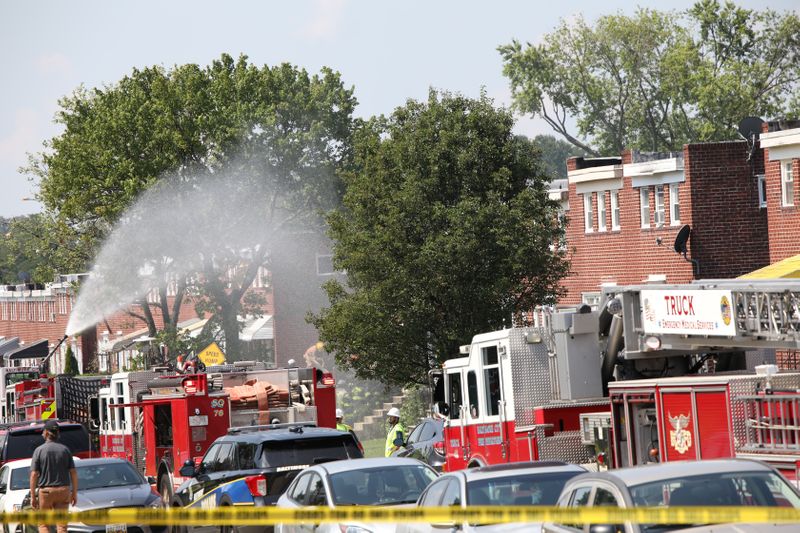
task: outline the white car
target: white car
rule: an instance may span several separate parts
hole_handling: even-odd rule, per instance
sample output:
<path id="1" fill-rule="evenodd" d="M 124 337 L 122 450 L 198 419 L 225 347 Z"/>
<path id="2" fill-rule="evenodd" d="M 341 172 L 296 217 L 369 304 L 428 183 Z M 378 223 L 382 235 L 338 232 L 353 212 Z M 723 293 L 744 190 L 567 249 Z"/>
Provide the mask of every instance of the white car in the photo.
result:
<path id="1" fill-rule="evenodd" d="M 366 505 L 393 506 L 411 506 L 427 486 L 439 476 L 434 469 L 416 459 L 392 457 L 384 458 L 343 460 L 323 463 L 305 469 L 297 476 L 277 502 L 277 507 L 296 508 L 307 506 L 319 506 L 333 508 L 340 506 Z M 311 524 L 280 525 L 275 528 L 278 533 L 314 532 L 321 533 L 369 533 L 394 532 L 396 524 L 390 523 L 377 524 L 348 523 L 344 524 L 322 524 L 315 526 Z"/>
<path id="2" fill-rule="evenodd" d="M 22 501 L 29 492 L 30 482 L 30 470 L 31 458 L 10 461 L 4 464 L 0 470 L 0 508 L 5 514 L 22 510 Z M 3 524 L 3 529 L 4 533 L 14 533 L 23 529 L 21 524 L 15 523 Z"/>

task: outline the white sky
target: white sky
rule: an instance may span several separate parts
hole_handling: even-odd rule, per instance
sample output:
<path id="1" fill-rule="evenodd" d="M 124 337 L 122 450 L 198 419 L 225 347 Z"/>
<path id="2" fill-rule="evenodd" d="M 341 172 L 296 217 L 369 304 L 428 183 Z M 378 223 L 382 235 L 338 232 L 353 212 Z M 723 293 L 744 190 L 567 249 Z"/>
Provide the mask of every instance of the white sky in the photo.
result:
<path id="1" fill-rule="evenodd" d="M 206 0 L 70 1 L 21 0 L 0 2 L 0 66 L 4 74 L 0 90 L 0 216 L 12 216 L 39 211 L 38 203 L 22 199 L 33 196 L 37 188 L 16 170 L 27 162 L 27 154 L 42 150 L 42 142 L 59 133 L 52 121 L 59 99 L 81 84 L 92 88 L 115 82 L 136 67 L 190 63 L 206 65 L 225 51 L 235 57 L 244 52 L 255 65 L 289 62 L 315 73 L 324 65 L 340 72 L 346 85 L 355 87 L 359 116 L 387 114 L 410 98 L 424 99 L 430 86 L 477 97 L 482 86 L 498 105 L 510 104 L 510 92 L 496 47 L 516 39 L 533 42 L 554 29 L 560 19 L 582 13 L 588 19 L 618 11 L 632 13 L 637 5 L 677 10 L 689 8 L 691 0 L 644 1 L 637 4 L 620 0 L 540 2 L 524 1 L 427 0 L 381 1 L 370 0 L 210 1 Z M 797 0 L 739 0 L 737 4 L 756 9 L 798 10 Z M 528 135 L 551 132 L 544 122 L 521 117 L 516 131 Z"/>

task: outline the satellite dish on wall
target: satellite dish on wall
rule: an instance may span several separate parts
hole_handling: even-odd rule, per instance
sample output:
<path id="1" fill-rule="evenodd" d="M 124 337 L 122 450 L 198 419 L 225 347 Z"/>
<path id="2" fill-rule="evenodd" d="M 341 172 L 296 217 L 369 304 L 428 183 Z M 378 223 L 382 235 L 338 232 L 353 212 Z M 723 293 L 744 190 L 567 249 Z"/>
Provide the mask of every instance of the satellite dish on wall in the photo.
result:
<path id="1" fill-rule="evenodd" d="M 750 116 L 741 120 L 738 125 L 738 131 L 741 137 L 751 142 L 754 138 L 759 136 L 762 130 L 762 126 L 764 122 L 760 117 Z"/>
<path id="2" fill-rule="evenodd" d="M 688 224 L 682 227 L 679 231 L 677 235 L 675 240 L 674 247 L 675 251 L 680 254 L 686 255 L 688 251 L 687 243 L 690 236 L 691 230 Z"/>

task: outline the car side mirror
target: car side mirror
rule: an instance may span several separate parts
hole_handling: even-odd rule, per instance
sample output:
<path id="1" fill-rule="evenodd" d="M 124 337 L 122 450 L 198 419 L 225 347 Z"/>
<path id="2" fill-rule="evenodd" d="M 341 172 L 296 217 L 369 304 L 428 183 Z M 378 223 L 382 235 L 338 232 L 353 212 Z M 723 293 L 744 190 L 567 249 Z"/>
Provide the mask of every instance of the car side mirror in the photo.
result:
<path id="1" fill-rule="evenodd" d="M 148 484 L 153 485 L 154 485 L 158 482 L 157 481 L 156 477 L 152 476 L 147 476 L 146 479 Z"/>
<path id="2" fill-rule="evenodd" d="M 199 469 L 196 468 L 194 461 L 190 459 L 186 461 L 179 471 L 180 475 L 184 477 L 195 477 L 197 474 Z"/>

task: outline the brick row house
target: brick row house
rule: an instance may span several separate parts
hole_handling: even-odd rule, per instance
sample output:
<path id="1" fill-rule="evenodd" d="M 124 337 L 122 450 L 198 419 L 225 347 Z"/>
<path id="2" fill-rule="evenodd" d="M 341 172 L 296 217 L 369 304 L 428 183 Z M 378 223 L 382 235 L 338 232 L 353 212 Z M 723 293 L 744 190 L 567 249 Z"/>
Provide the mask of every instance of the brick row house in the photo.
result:
<path id="1" fill-rule="evenodd" d="M 603 285 L 622 285 L 652 282 L 687 283 L 697 279 L 735 278 L 800 253 L 800 193 L 796 185 L 800 152 L 800 123 L 767 123 L 757 142 L 737 141 L 687 144 L 679 153 L 643 153 L 625 150 L 619 157 L 589 158 L 570 158 L 567 162 L 568 178 L 563 190 L 550 192 L 561 195 L 568 220 L 567 239 L 572 267 L 571 275 L 562 282 L 567 292 L 560 302 L 564 305 L 597 304 Z M 679 231 L 686 225 L 690 228 L 687 257 L 675 252 L 674 243 Z"/>

